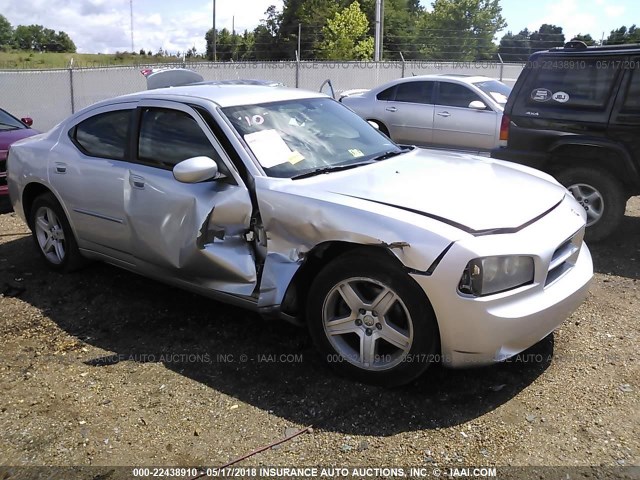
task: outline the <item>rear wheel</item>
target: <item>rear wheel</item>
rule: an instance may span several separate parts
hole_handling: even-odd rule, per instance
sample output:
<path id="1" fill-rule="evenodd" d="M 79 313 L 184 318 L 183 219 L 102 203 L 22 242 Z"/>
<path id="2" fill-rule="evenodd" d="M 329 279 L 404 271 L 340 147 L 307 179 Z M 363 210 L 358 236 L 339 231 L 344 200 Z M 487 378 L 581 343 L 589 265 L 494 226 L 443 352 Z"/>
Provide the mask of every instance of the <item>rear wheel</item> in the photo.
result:
<path id="1" fill-rule="evenodd" d="M 622 184 L 614 177 L 608 173 L 599 169 L 577 168 L 570 168 L 557 174 L 557 179 L 565 186 L 584 209 L 587 215 L 587 227 L 585 237 L 588 241 L 601 241 L 613 233 L 619 225 L 624 215 L 626 200 Z"/>
<path id="2" fill-rule="evenodd" d="M 40 254 L 50 268 L 54 270 L 66 272 L 78 268 L 83 262 L 73 233 L 62 208 L 52 193 L 46 193 L 36 198 L 33 203 L 29 218 L 32 231 L 32 236 Z"/>
<path id="3" fill-rule="evenodd" d="M 405 384 L 419 376 L 432 363 L 437 344 L 437 328 L 434 314 L 422 290 L 400 267 L 390 260 L 377 256 L 357 254 L 341 256 L 329 264 L 314 280 L 309 294 L 307 315 L 311 337 L 326 361 L 338 372 L 363 382 L 389 386 Z"/>

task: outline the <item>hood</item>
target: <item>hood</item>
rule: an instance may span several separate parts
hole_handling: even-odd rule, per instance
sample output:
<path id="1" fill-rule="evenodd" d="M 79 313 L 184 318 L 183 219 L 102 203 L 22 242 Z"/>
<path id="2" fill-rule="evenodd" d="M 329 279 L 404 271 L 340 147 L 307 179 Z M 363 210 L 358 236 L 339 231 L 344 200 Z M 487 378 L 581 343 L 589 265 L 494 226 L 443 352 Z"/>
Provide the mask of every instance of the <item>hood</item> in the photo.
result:
<path id="1" fill-rule="evenodd" d="M 306 188 L 319 188 L 329 193 L 365 200 L 371 203 L 371 210 L 378 205 L 391 206 L 440 220 L 473 234 L 506 233 L 520 229 L 549 212 L 562 201 L 566 193 L 566 189 L 541 172 L 482 157 L 416 148 L 409 153 L 374 164 L 313 177 L 304 182 Z"/>
<path id="2" fill-rule="evenodd" d="M 7 150 L 10 145 L 18 140 L 39 134 L 40 132 L 33 129 L 27 128 L 17 128 L 19 129 L 7 130 L 0 130 L 0 150 Z"/>

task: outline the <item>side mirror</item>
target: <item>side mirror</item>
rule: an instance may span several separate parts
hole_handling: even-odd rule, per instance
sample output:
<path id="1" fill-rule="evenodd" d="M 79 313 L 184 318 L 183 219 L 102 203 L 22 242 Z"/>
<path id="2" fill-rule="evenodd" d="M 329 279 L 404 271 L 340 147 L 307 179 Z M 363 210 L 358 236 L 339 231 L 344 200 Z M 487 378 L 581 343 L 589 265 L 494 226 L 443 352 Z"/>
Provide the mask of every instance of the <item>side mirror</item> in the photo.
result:
<path id="1" fill-rule="evenodd" d="M 218 175 L 218 167 L 216 162 L 211 158 L 203 156 L 186 159 L 174 166 L 173 173 L 175 179 L 183 183 L 199 183 L 214 178 Z"/>
<path id="2" fill-rule="evenodd" d="M 481 110 L 485 110 L 488 108 L 487 107 L 484 102 L 477 100 L 475 100 L 470 103 L 468 107 L 472 109 Z"/>
<path id="3" fill-rule="evenodd" d="M 20 119 L 22 123 L 23 123 L 27 126 L 31 127 L 33 125 L 33 121 L 32 118 L 28 117 L 25 117 Z"/>
<path id="4" fill-rule="evenodd" d="M 380 127 L 378 123 L 374 121 L 370 120 L 366 121 L 373 127 L 377 130 L 380 130 Z"/>

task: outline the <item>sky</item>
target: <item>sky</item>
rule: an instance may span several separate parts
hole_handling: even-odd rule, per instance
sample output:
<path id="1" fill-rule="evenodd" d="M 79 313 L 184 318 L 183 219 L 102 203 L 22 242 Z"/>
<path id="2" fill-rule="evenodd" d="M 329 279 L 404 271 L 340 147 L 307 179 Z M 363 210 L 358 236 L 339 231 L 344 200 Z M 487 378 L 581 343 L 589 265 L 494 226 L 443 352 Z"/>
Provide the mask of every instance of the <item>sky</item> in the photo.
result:
<path id="1" fill-rule="evenodd" d="M 65 31 L 73 39 L 79 53 L 111 53 L 131 50 L 131 1 L 133 6 L 133 43 L 135 52 L 141 49 L 157 52 L 160 48 L 172 52 L 182 52 L 194 46 L 200 54 L 205 50 L 204 34 L 212 25 L 213 0 L 0 0 L 0 14 L 4 15 L 14 27 L 20 25 L 39 24 L 51 29 Z M 508 25 L 498 38 L 508 31 L 516 33 L 525 28 L 536 30 L 545 22 L 563 27 L 567 41 L 572 35 L 590 33 L 595 39 L 606 38 L 610 31 L 623 25 L 640 24 L 640 3 L 636 0 L 539 0 L 534 3 L 523 0 L 501 0 L 502 11 Z M 283 0 L 216 0 L 216 22 L 218 29 L 235 27 L 236 31 L 251 30 L 258 25 L 269 5 L 273 4 L 280 9 Z M 432 1 L 422 0 L 423 4 L 428 7 Z"/>

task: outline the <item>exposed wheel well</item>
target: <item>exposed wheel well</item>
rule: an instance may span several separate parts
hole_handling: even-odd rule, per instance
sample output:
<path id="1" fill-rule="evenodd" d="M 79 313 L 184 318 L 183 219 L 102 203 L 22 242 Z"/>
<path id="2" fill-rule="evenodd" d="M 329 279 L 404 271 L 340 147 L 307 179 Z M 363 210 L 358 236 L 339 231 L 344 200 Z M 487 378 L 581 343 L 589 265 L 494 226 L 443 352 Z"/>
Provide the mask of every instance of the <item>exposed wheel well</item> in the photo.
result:
<path id="1" fill-rule="evenodd" d="M 629 171 L 629 167 L 625 163 L 624 159 L 620 154 L 613 149 L 599 146 L 575 145 L 565 145 L 559 147 L 553 151 L 551 160 L 548 164 L 548 172 L 555 176 L 561 171 L 570 168 L 591 168 L 595 170 L 603 170 L 611 174 L 619 181 L 620 181 L 628 192 L 629 197 L 636 193 L 640 192 L 640 180 L 638 177 L 638 172 Z"/>
<path id="2" fill-rule="evenodd" d="M 30 214 L 33 203 L 36 198 L 41 195 L 45 193 L 52 193 L 48 188 L 41 184 L 33 182 L 27 185 L 24 189 L 22 199 L 22 205 L 25 217 L 28 223 L 30 222 Z M 29 225 L 31 227 L 33 226 Z"/>
<path id="3" fill-rule="evenodd" d="M 383 256 L 392 260 L 401 266 L 401 262 L 386 248 L 379 246 L 371 246 L 339 241 L 334 242 L 326 242 L 318 245 L 307 254 L 304 262 L 294 276 L 289 286 L 285 295 L 281 306 L 283 313 L 295 316 L 303 316 L 309 289 L 313 281 L 320 271 L 329 263 L 336 258 L 348 252 L 367 252 L 371 254 Z"/>

